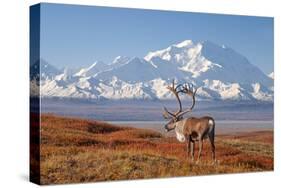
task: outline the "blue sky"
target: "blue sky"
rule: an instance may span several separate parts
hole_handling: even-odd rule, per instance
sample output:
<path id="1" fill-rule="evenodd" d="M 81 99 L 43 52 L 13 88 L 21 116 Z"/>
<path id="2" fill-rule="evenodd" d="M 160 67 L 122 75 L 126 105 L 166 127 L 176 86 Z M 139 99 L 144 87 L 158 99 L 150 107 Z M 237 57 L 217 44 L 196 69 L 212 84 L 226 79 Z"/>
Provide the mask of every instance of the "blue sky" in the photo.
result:
<path id="1" fill-rule="evenodd" d="M 41 11 L 41 57 L 45 59 L 50 63 L 60 68 L 65 66 L 75 68 L 91 65 L 95 60 L 101 60 L 107 63 L 111 62 L 116 56 L 122 55 L 132 57 L 143 57 L 150 51 L 166 48 L 172 44 L 180 42 L 187 39 L 190 39 L 196 42 L 208 40 L 221 45 L 223 44 L 232 48 L 247 57 L 251 63 L 256 65 L 261 68 L 263 72 L 268 73 L 273 71 L 273 18 L 208 14 L 167 11 L 156 11 L 136 9 L 112 8 L 87 6 L 48 4 L 42 4 Z"/>

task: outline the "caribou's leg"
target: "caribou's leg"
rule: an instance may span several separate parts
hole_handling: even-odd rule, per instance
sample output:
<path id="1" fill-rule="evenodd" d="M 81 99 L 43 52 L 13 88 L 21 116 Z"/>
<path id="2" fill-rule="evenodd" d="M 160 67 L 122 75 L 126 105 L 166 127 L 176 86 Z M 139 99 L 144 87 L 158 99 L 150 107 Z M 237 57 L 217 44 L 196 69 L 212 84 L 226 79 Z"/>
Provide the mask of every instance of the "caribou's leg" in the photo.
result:
<path id="1" fill-rule="evenodd" d="M 190 141 L 191 143 L 190 136 L 186 136 L 187 144 L 187 157 L 189 157 L 190 153 L 190 146 L 191 145 Z"/>
<path id="2" fill-rule="evenodd" d="M 211 130 L 208 135 L 209 137 L 210 142 L 211 146 L 212 156 L 213 163 L 216 163 L 215 154 L 215 123 L 213 119 L 213 127 L 211 127 Z"/>
<path id="3" fill-rule="evenodd" d="M 201 155 L 203 147 L 203 138 L 200 137 L 199 140 L 199 149 L 197 161 L 199 162 L 200 160 Z"/>
<path id="4" fill-rule="evenodd" d="M 191 140 L 191 156 L 192 162 L 194 159 L 194 151 L 195 145 L 195 141 Z"/>
<path id="5" fill-rule="evenodd" d="M 210 135 L 209 138 L 211 146 L 212 155 L 212 159 L 215 163 L 215 150 L 214 137 L 213 135 Z"/>

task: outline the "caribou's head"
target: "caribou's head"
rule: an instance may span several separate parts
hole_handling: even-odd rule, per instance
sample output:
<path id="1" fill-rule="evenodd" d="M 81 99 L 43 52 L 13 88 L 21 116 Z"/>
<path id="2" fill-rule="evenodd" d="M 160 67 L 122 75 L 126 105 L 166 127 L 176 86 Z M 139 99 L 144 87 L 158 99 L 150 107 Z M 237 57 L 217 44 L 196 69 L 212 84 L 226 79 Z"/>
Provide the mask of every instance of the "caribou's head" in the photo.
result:
<path id="1" fill-rule="evenodd" d="M 171 117 L 169 121 L 166 123 L 164 127 L 165 127 L 165 129 L 167 132 L 172 130 L 176 128 L 176 123 L 182 119 L 184 119 L 182 117 L 176 118 L 178 117 Z"/>
<path id="2" fill-rule="evenodd" d="M 175 86 L 175 82 L 173 79 L 172 86 L 167 86 L 167 89 L 171 91 L 175 96 L 178 102 L 179 106 L 179 107 L 178 111 L 174 112 L 170 112 L 165 106 L 163 116 L 168 122 L 164 125 L 165 129 L 167 132 L 172 130 L 176 128 L 177 122 L 181 121 L 183 119 L 183 115 L 191 111 L 195 105 L 195 96 L 197 89 L 194 88 L 193 84 L 189 83 L 182 85 L 183 84 L 179 84 Z M 179 95 L 180 93 L 187 94 L 187 95 L 192 97 L 192 103 L 191 107 L 183 111 L 182 108 L 182 104 Z"/>

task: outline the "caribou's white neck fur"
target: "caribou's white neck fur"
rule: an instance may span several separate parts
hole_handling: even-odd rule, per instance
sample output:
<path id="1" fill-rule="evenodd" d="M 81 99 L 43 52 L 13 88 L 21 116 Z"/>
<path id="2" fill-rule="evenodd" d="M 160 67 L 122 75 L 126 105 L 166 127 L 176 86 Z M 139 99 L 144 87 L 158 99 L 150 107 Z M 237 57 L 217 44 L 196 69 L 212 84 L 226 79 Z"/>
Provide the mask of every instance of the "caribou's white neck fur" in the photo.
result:
<path id="1" fill-rule="evenodd" d="M 177 140 L 181 142 L 185 142 L 186 139 L 184 135 L 184 126 L 185 124 L 183 120 L 181 121 L 179 121 L 175 123 L 175 129 Z"/>

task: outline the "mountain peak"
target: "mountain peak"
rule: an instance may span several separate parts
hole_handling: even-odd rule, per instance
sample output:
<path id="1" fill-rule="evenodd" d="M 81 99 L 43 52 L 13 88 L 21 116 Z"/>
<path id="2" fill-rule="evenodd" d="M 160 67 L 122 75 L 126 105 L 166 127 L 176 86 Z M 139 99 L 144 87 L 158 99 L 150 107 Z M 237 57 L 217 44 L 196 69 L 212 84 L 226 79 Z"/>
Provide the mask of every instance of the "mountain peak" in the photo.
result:
<path id="1" fill-rule="evenodd" d="M 142 62 L 144 61 L 142 58 L 136 57 L 134 57 L 127 62 L 139 62 L 137 63 Z"/>
<path id="2" fill-rule="evenodd" d="M 96 74 L 101 71 L 105 70 L 109 65 L 106 64 L 102 61 L 95 61 L 94 63 L 89 66 L 90 67 L 79 69 L 81 70 L 77 72 L 74 76 L 84 76 L 82 77 L 92 76 Z"/>
<path id="3" fill-rule="evenodd" d="M 174 46 L 180 48 L 181 48 L 193 45 L 193 41 L 191 40 L 185 40 L 181 42 L 173 45 Z"/>
<path id="4" fill-rule="evenodd" d="M 222 50 L 227 48 L 226 45 L 222 44 L 224 45 L 220 45 L 208 40 L 204 40 L 206 41 L 201 42 L 202 46 L 214 49 L 218 49 Z"/>
<path id="5" fill-rule="evenodd" d="M 115 57 L 111 64 L 115 64 L 124 63 L 130 60 L 130 58 L 126 56 L 119 56 Z"/>

